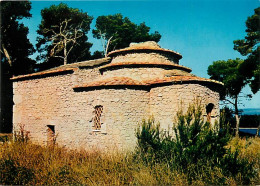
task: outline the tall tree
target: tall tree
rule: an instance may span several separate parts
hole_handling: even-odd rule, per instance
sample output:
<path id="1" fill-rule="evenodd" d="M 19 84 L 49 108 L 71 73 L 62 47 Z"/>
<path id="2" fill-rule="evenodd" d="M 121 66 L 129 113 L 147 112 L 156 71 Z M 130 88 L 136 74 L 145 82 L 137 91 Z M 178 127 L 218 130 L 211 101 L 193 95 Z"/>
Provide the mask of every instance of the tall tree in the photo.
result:
<path id="1" fill-rule="evenodd" d="M 36 44 L 37 50 L 42 54 L 36 59 L 49 63 L 49 67 L 64 64 L 75 62 L 83 60 L 89 59 L 91 55 L 89 50 L 92 44 L 86 41 L 88 40 L 87 34 L 90 29 L 90 25 L 93 18 L 87 14 L 76 8 L 71 8 L 66 5 L 68 4 L 61 3 L 58 5 L 53 5 L 48 8 L 46 8 L 41 11 L 42 19 L 41 23 L 37 32 L 40 35 L 37 39 L 38 43 Z"/>
<path id="2" fill-rule="evenodd" d="M 27 1 L 1 1 L 1 45 L 0 47 L 2 56 L 1 57 L 1 63 L 5 69 L 4 73 L 8 73 L 11 75 L 15 75 L 28 73 L 32 71 L 32 66 L 35 62 L 28 57 L 28 56 L 32 54 L 34 51 L 33 45 L 30 42 L 27 37 L 28 33 L 28 27 L 26 27 L 21 23 L 19 21 L 24 18 L 28 18 L 31 17 L 30 11 L 31 7 L 31 3 Z"/>
<path id="3" fill-rule="evenodd" d="M 1 14 L 1 18 L 0 22 L 1 26 L 1 42 L 0 46 L 1 56 L 1 95 L 1 115 L 0 132 L 12 132 L 12 120 L 13 94 L 12 83 L 9 79 L 14 75 L 24 74 L 32 72 L 35 61 L 34 61 L 28 57 L 34 52 L 33 46 L 30 42 L 27 37 L 28 32 L 28 28 L 21 23 L 21 19 L 31 17 L 30 11 L 31 7 L 31 3 L 27 1 L 1 1 L 0 4 Z"/>
<path id="4" fill-rule="evenodd" d="M 94 38 L 101 39 L 105 56 L 106 56 L 109 51 L 126 47 L 132 42 L 157 41 L 156 42 L 160 41 L 161 36 L 157 31 L 151 34 L 149 33 L 150 31 L 150 27 L 146 26 L 145 23 L 140 23 L 142 24 L 138 25 L 130 21 L 130 19 L 126 17 L 124 17 L 120 14 L 114 14 L 116 15 L 100 16 L 98 17 L 96 21 L 96 27 L 97 28 L 92 31 Z"/>
<path id="5" fill-rule="evenodd" d="M 259 7 L 254 10 L 255 14 L 247 18 L 246 25 L 246 30 L 245 30 L 247 34 L 244 39 L 234 41 L 234 49 L 238 51 L 242 55 L 247 57 L 244 61 L 240 66 L 239 71 L 249 80 L 251 89 L 253 93 L 255 93 L 259 91 L 260 87 L 260 7 Z"/>
<path id="6" fill-rule="evenodd" d="M 244 61 L 238 58 L 234 60 L 230 59 L 226 61 L 222 60 L 218 61 L 214 61 L 213 64 L 208 67 L 208 75 L 210 75 L 210 78 L 213 79 L 220 81 L 224 83 L 224 88 L 222 93 L 221 98 L 224 102 L 227 102 L 233 106 L 236 120 L 236 135 L 238 135 L 239 129 L 239 121 L 240 119 L 238 106 L 239 102 L 239 95 L 241 92 L 243 87 L 248 83 L 246 80 L 245 76 L 242 75 L 239 71 L 240 67 L 243 63 Z"/>

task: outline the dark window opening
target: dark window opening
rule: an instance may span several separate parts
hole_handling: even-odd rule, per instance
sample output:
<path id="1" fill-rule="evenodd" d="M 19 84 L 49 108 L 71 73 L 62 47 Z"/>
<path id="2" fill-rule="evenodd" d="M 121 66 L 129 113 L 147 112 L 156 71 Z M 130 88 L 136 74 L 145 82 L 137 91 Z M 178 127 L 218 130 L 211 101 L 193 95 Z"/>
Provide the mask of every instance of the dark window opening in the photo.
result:
<path id="1" fill-rule="evenodd" d="M 103 110 L 103 106 L 99 105 L 95 107 L 94 115 L 95 113 L 94 120 L 94 130 L 101 130 L 101 117 Z"/>
<path id="2" fill-rule="evenodd" d="M 54 145 L 55 143 L 55 126 L 53 125 L 47 125 L 47 145 Z"/>
<path id="3" fill-rule="evenodd" d="M 214 107 L 214 104 L 213 103 L 209 103 L 206 107 L 207 118 L 207 122 L 210 122 L 211 120 L 211 113 Z"/>

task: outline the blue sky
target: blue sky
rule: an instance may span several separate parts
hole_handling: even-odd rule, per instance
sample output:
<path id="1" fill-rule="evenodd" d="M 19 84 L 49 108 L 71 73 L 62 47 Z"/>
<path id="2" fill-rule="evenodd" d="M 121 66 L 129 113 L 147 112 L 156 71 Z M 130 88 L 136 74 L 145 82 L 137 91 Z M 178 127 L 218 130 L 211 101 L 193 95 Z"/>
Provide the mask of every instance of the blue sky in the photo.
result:
<path id="1" fill-rule="evenodd" d="M 199 76 L 208 78 L 207 71 L 208 66 L 214 61 L 219 60 L 223 60 L 239 58 L 245 58 L 237 52 L 233 50 L 233 41 L 237 39 L 243 39 L 246 34 L 245 31 L 246 27 L 245 22 L 248 16 L 254 15 L 254 9 L 260 6 L 260 0 L 171 0 L 164 0 L 158 1 L 154 0 L 130 1 L 108 1 L 32 1 L 32 18 L 23 20 L 24 24 L 29 27 L 29 39 L 35 45 L 37 35 L 36 31 L 41 20 L 40 10 L 54 4 L 65 3 L 74 8 L 78 8 L 94 17 L 91 26 L 92 30 L 95 25 L 95 19 L 99 16 L 120 13 L 124 16 L 129 17 L 131 21 L 138 24 L 144 22 L 151 28 L 151 32 L 158 31 L 162 36 L 159 44 L 161 47 L 176 51 L 182 54 L 183 58 L 179 64 L 192 68 L 192 73 Z M 260 92 L 249 101 L 242 99 L 243 105 L 240 105 L 240 108 L 260 108 Z M 101 41 L 94 39 L 89 31 L 89 42 L 93 42 L 92 53 L 96 50 L 102 50 Z M 242 91 L 245 93 L 250 93 L 250 89 L 247 87 Z"/>

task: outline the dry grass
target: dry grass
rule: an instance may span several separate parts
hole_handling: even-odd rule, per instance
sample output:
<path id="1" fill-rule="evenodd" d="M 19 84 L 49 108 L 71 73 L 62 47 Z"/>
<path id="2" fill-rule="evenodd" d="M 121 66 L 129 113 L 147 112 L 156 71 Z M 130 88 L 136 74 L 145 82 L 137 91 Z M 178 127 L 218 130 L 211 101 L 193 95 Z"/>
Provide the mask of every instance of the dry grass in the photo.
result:
<path id="1" fill-rule="evenodd" d="M 240 156 L 246 158 L 249 162 L 254 164 L 254 169 L 257 171 L 258 175 L 253 181 L 252 179 L 252 183 L 258 185 L 260 184 L 260 137 L 249 138 L 245 138 L 241 139 L 237 137 L 235 137 L 229 143 L 232 148 L 233 149 L 238 148 L 240 151 Z"/>
<path id="2" fill-rule="evenodd" d="M 146 185 L 171 184 L 186 185 L 186 181 L 182 176 L 175 172 L 167 172 L 167 168 L 160 166 L 155 170 L 138 163 L 134 160 L 132 155 L 128 155 L 116 153 L 112 155 L 107 154 L 103 154 L 99 152 L 77 151 L 68 150 L 63 148 L 56 147 L 52 148 L 43 147 L 29 143 L 22 143 L 17 142 L 13 143 L 4 143 L 0 149 L 0 164 L 10 159 L 18 169 L 24 169 L 33 173 L 33 178 L 29 180 L 26 184 L 35 185 L 70 184 L 105 185 L 120 185 L 133 184 Z M 7 175 L 2 172 L 5 170 L 0 170 L 0 180 L 5 180 L 2 177 Z M 25 182 L 19 181 L 14 184 L 25 184 Z M 7 184 L 10 182 L 2 182 L 0 181 L 0 184 Z"/>
<path id="3" fill-rule="evenodd" d="M 14 142 L 10 143 L 4 143 L 0 145 L 0 184 L 17 184 L 42 185 L 65 184 L 108 185 L 187 185 L 188 183 L 186 177 L 175 171 L 170 171 L 166 164 L 158 164 L 152 167 L 147 166 L 142 163 L 135 160 L 133 155 L 116 153 L 112 154 L 103 154 L 100 152 L 89 152 L 84 150 L 76 151 L 66 149 L 58 147 L 50 148 L 35 145 L 29 142 L 25 143 L 19 142 Z M 255 164 L 255 168 L 258 169 L 258 177 L 252 180 L 252 184 L 259 184 L 260 182 L 259 164 L 260 160 L 260 138 L 243 139 L 235 138 L 229 144 L 233 147 L 239 147 L 241 150 L 240 156 L 246 157 Z M 208 179 L 219 179 L 219 177 L 224 176 L 218 170 L 214 170 Z M 206 181 L 199 178 L 192 183 L 195 185 L 207 185 Z M 10 169 L 10 173 L 4 165 L 9 161 L 13 162 L 14 166 L 14 169 Z M 238 184 L 231 178 L 228 178 L 225 184 L 232 185 Z M 17 171 L 16 180 L 8 180 L 13 171 Z"/>

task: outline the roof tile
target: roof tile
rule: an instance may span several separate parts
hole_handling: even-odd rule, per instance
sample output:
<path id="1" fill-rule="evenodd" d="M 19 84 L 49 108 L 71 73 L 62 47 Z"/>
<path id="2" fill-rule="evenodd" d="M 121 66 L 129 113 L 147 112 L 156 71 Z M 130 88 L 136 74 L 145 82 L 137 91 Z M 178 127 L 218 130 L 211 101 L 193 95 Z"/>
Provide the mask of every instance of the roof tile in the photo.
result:
<path id="1" fill-rule="evenodd" d="M 93 82 L 86 83 L 82 85 L 78 85 L 73 88 L 88 88 L 92 87 L 111 86 L 123 86 L 121 85 L 130 86 L 148 86 L 156 84 L 170 83 L 189 82 L 207 82 L 214 83 L 219 85 L 223 85 L 223 83 L 214 80 L 193 76 L 171 76 L 173 77 L 168 77 L 151 79 L 142 81 L 135 80 L 131 78 L 127 77 L 116 77 L 101 79 L 97 81 Z"/>
<path id="2" fill-rule="evenodd" d="M 141 65 L 145 65 L 162 66 L 166 66 L 174 68 L 180 68 L 185 71 L 189 72 L 193 71 L 190 68 L 177 64 L 169 62 L 119 62 L 115 63 L 110 63 L 101 67 L 100 66 L 100 70 L 106 69 L 107 68 L 123 66 Z"/>
<path id="3" fill-rule="evenodd" d="M 16 76 L 12 78 L 11 79 L 11 80 L 15 80 L 27 78 L 38 76 L 40 76 L 50 74 L 59 73 L 68 71 L 72 71 L 76 69 L 74 68 L 67 68 L 65 69 L 56 69 L 45 71 L 35 73 L 24 75 Z"/>
<path id="4" fill-rule="evenodd" d="M 143 50 L 148 51 L 159 52 L 172 54 L 176 56 L 180 59 L 182 58 L 182 55 L 179 53 L 171 50 L 165 49 L 159 47 L 149 46 L 135 46 L 133 47 L 129 47 L 113 51 L 112 51 L 109 53 L 108 54 L 109 58 L 110 56 L 114 56 L 118 54 L 119 53 L 127 52 L 132 51 L 141 51 Z"/>

